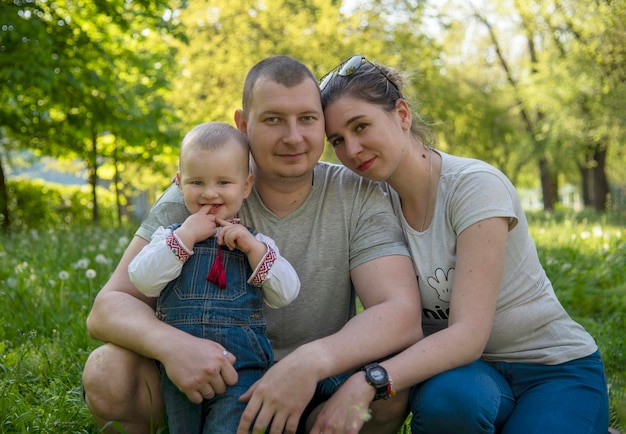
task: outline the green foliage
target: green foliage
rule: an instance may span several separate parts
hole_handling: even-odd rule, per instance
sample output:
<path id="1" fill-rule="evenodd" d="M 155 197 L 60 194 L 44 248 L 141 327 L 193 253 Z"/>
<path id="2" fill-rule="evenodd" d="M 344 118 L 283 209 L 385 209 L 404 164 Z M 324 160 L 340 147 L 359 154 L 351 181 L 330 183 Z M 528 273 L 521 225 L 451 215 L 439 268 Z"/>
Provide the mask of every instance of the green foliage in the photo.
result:
<path id="1" fill-rule="evenodd" d="M 0 239 L 0 317 L 6 319 L 0 323 L 0 432 L 98 433 L 82 398 L 81 380 L 82 368 L 89 353 L 100 344 L 87 337 L 85 321 L 97 290 L 103 286 L 122 254 L 133 232 L 129 227 L 115 230 L 74 225 L 70 228 L 32 229 L 28 231 L 16 231 Z M 539 253 L 559 297 L 570 314 L 584 325 L 596 338 L 604 357 L 611 400 L 611 426 L 626 429 L 626 344 L 622 336 L 626 326 L 626 277 L 623 272 L 623 259 L 626 253 L 626 227 L 623 222 L 594 214 L 561 213 L 552 215 L 536 213 L 529 215 L 530 227 L 536 241 Z M 401 432 L 411 433 L 406 425 Z"/>
<path id="2" fill-rule="evenodd" d="M 28 151 L 60 158 L 81 159 L 88 168 L 89 182 L 94 183 L 99 168 L 112 173 L 119 164 L 140 165 L 150 161 L 155 171 L 171 162 L 171 145 L 176 140 L 172 131 L 176 122 L 171 107 L 164 101 L 170 82 L 173 64 L 171 41 L 180 36 L 176 28 L 164 17 L 172 2 L 162 0 L 128 1 L 120 0 L 90 2 L 86 1 L 64 1 L 17 0 L 0 4 L 0 97 L 4 103 L 0 109 L 0 150 Z M 0 160 L 0 179 L 3 174 Z"/>
<path id="3" fill-rule="evenodd" d="M 116 181 L 122 190 L 131 185 L 146 189 L 153 180 L 140 171 L 143 166 L 154 172 L 168 172 L 175 163 L 177 146 L 185 131 L 201 121 L 220 120 L 232 123 L 234 110 L 240 107 L 242 83 L 251 65 L 272 54 L 290 54 L 304 61 L 319 77 L 347 56 L 359 52 L 372 60 L 397 67 L 406 75 L 405 94 L 428 121 L 433 122 L 441 150 L 483 159 L 502 169 L 514 181 L 523 180 L 529 185 L 539 185 L 537 161 L 543 157 L 549 171 L 563 181 L 594 187 L 581 181 L 581 172 L 598 169 L 596 175 L 607 174 L 612 188 L 626 177 L 623 146 L 626 92 L 624 37 L 626 9 L 624 1 L 598 2 L 517 0 L 513 2 L 484 1 L 477 4 L 459 1 L 371 0 L 352 2 L 352 9 L 344 9 L 339 0 L 279 0 L 275 1 L 221 0 L 63 1 L 17 0 L 0 4 L 0 146 L 3 155 L 26 149 L 61 158 L 82 159 L 90 174 Z M 332 153 L 325 153 L 325 159 L 335 160 Z"/>
<path id="4" fill-rule="evenodd" d="M 22 229 L 37 228 L 49 228 L 72 227 L 73 225 L 84 226 L 93 222 L 92 193 L 89 186 L 65 186 L 34 180 L 16 179 L 8 182 L 9 204 L 9 214 L 13 227 Z M 110 191 L 98 186 L 98 195 L 100 222 L 106 226 L 114 226 L 117 220 L 115 198 Z"/>

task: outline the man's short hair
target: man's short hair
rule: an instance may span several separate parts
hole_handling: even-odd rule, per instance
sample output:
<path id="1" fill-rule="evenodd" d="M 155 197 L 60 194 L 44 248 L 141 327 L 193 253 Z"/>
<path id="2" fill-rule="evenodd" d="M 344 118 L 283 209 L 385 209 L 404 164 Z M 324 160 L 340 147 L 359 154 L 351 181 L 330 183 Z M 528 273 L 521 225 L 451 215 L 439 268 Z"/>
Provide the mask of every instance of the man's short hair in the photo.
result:
<path id="1" fill-rule="evenodd" d="M 267 58 L 261 61 L 251 68 L 246 77 L 244 84 L 242 99 L 242 105 L 243 113 L 247 114 L 252 103 L 252 98 L 254 87 L 258 80 L 262 78 L 267 78 L 288 88 L 290 88 L 298 85 L 308 78 L 317 84 L 317 79 L 310 69 L 302 62 L 292 57 L 284 55 L 275 55 Z"/>

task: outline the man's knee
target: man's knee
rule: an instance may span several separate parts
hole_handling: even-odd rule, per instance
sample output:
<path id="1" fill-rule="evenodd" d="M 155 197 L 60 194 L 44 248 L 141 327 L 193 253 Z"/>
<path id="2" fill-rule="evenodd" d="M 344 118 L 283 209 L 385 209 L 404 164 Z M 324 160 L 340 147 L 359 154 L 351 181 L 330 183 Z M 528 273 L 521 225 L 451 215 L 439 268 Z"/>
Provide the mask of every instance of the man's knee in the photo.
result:
<path id="1" fill-rule="evenodd" d="M 154 362 L 128 350 L 111 344 L 105 344 L 92 352 L 86 362 L 83 373 L 83 384 L 87 406 L 95 417 L 99 420 L 125 420 L 133 414 L 141 413 L 143 409 L 150 412 L 162 407 L 158 371 Z"/>

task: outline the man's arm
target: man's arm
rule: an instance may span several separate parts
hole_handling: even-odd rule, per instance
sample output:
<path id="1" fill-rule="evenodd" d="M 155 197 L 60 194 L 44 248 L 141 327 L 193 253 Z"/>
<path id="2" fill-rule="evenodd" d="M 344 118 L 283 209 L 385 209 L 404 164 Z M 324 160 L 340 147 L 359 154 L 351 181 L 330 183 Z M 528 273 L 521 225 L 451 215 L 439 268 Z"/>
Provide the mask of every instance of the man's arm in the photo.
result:
<path id="1" fill-rule="evenodd" d="M 249 400 L 237 433 L 247 433 L 255 417 L 254 432 L 259 433 L 272 422 L 270 434 L 285 433 L 295 432 L 301 414 L 313 395 L 316 383 L 321 379 L 342 373 L 401 350 L 414 343 L 422 337 L 419 292 L 413 266 L 408 256 L 395 255 L 383 257 L 369 261 L 352 269 L 351 276 L 356 290 L 365 308 L 363 312 L 355 316 L 337 333 L 301 346 L 270 369 L 242 398 Z"/>
<path id="2" fill-rule="evenodd" d="M 134 332 L 138 328 L 142 331 L 146 324 L 160 322 L 154 315 L 155 298 L 146 297 L 138 291 L 130 281 L 128 273 L 128 265 L 148 242 L 140 237 L 134 236 L 110 278 L 97 295 L 95 299 L 90 313 L 87 319 L 87 329 L 92 338 L 107 342 L 111 342 L 135 351 L 149 357 L 153 356 L 150 349 L 146 348 L 145 351 L 140 351 L 141 339 L 136 339 Z"/>
<path id="3" fill-rule="evenodd" d="M 149 358 L 156 359 L 163 363 L 170 378 L 193 402 L 202 402 L 202 393 L 210 388 L 219 394 L 224 392 L 227 384 L 234 384 L 238 376 L 232 365 L 235 359 L 232 354 L 224 355 L 222 346 L 211 341 L 194 337 L 161 321 L 155 316 L 154 309 L 156 299 L 144 296 L 132 285 L 127 271 L 129 263 L 148 242 L 142 238 L 135 236 L 127 248 L 118 265 L 109 280 L 97 295 L 87 321 L 87 328 L 91 337 L 121 346 Z"/>

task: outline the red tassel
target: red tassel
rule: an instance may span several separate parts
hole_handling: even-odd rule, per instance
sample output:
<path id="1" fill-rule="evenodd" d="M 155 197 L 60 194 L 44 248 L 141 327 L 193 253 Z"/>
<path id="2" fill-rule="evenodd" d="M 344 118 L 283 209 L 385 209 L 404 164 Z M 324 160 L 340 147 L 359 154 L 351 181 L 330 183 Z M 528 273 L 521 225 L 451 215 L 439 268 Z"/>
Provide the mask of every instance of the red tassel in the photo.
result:
<path id="1" fill-rule="evenodd" d="M 218 252 L 216 256 L 215 260 L 208 274 L 206 279 L 211 282 L 218 284 L 219 288 L 224 289 L 227 287 L 226 275 L 222 259 L 222 249 L 218 247 Z"/>

